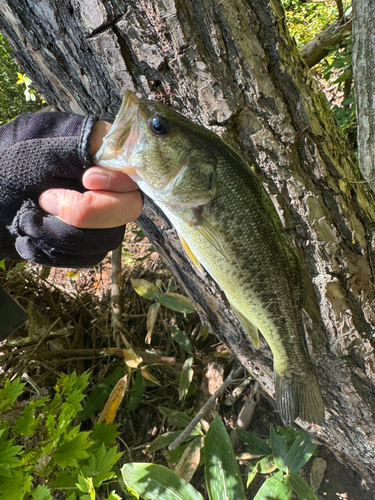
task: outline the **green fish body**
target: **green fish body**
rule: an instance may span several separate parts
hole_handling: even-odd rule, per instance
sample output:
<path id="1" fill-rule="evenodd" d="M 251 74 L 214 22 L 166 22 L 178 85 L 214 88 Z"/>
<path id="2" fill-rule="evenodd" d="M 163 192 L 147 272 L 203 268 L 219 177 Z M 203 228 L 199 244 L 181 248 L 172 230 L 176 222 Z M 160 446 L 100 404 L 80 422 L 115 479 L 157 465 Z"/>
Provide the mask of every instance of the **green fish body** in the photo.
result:
<path id="1" fill-rule="evenodd" d="M 297 418 L 321 425 L 324 415 L 324 407 L 314 367 L 307 353 L 301 311 L 304 295 L 301 271 L 297 257 L 285 236 L 282 225 L 273 204 L 258 179 L 242 158 L 215 134 L 191 122 L 170 108 L 154 101 L 139 99 L 131 92 L 127 92 L 118 116 L 96 157 L 96 163 L 108 168 L 121 169 L 137 181 L 140 188 L 162 209 L 176 229 L 189 256 L 197 266 L 202 265 L 222 289 L 244 328 L 257 346 L 259 329 L 273 352 L 276 401 L 284 424 L 290 424 Z"/>

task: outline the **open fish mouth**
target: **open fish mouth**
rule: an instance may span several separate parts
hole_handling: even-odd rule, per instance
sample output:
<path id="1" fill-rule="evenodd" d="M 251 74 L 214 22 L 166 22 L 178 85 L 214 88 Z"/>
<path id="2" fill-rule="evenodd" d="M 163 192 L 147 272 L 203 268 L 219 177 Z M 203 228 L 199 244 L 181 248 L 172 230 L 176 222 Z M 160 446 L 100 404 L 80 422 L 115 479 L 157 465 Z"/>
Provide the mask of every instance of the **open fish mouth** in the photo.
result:
<path id="1" fill-rule="evenodd" d="M 107 136 L 103 139 L 103 143 L 101 147 L 94 157 L 94 161 L 103 167 L 116 170 L 120 170 L 133 177 L 138 177 L 135 168 L 130 163 L 130 158 L 135 151 L 142 147 L 141 141 L 142 133 L 141 127 L 138 118 L 138 105 L 139 99 L 132 91 L 126 91 L 120 110 Z"/>

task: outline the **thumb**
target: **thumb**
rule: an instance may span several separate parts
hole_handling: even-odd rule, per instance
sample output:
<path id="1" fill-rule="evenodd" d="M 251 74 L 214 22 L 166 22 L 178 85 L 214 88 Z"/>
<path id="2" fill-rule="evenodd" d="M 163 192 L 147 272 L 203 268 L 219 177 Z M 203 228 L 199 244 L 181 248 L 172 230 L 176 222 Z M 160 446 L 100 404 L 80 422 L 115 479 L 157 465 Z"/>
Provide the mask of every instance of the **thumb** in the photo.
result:
<path id="1" fill-rule="evenodd" d="M 43 193 L 39 199 L 39 203 L 42 209 L 47 212 L 58 217 L 65 222 L 73 226 L 81 228 L 109 228 L 123 225 L 137 218 L 141 214 L 142 208 L 142 198 L 140 192 L 136 190 L 123 193 L 104 191 L 88 191 L 81 193 L 72 190 L 62 189 L 52 189 Z"/>

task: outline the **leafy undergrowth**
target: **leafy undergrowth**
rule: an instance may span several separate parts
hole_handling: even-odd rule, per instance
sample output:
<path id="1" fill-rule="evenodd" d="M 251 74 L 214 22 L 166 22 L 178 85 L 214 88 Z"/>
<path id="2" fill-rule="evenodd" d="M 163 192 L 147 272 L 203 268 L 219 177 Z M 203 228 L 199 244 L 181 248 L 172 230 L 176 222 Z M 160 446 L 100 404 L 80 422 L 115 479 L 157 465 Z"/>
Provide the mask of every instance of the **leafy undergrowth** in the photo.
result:
<path id="1" fill-rule="evenodd" d="M 229 387 L 187 438 L 172 450 L 168 447 L 222 383 L 232 369 L 238 370 L 236 362 L 200 322 L 196 313 L 141 232 L 134 224 L 128 231 L 123 247 L 122 291 L 123 315 L 122 329 L 114 335 L 110 303 L 111 269 L 110 256 L 98 268 L 77 271 L 51 270 L 29 265 L 7 265 L 0 272 L 0 283 L 28 310 L 29 322 L 0 346 L 0 387 L 8 391 L 2 401 L 13 400 L 6 408 L 0 398 L 0 500 L 49 500 L 52 491 L 55 499 L 97 499 L 136 498 L 128 493 L 142 487 L 142 481 L 136 486 L 131 480 L 148 470 L 147 482 L 153 481 L 155 471 L 150 465 L 162 467 L 155 472 L 176 470 L 189 481 L 198 498 L 216 500 L 212 480 L 205 479 L 204 466 L 208 454 L 214 458 L 215 443 L 218 439 L 209 425 L 218 412 L 227 426 L 215 424 L 225 442 L 232 441 L 241 483 L 247 499 L 262 498 L 262 492 L 290 496 L 302 486 L 301 494 L 313 495 L 302 479 L 290 479 L 285 464 L 276 461 L 274 446 L 270 440 L 270 425 L 279 426 L 281 422 L 267 398 L 261 396 L 258 384 L 239 370 L 239 381 Z M 231 431 L 244 416 L 244 407 L 250 408 L 245 429 L 252 434 L 236 434 Z M 310 470 L 319 458 L 314 456 L 302 470 L 302 477 L 310 483 Z M 116 479 L 121 477 L 120 468 L 128 464 L 144 464 L 122 470 L 128 487 Z M 324 475 L 324 470 L 313 484 L 316 490 Z M 207 452 L 205 439 L 212 439 Z M 259 442 L 263 438 L 263 449 L 259 451 Z M 359 483 L 352 479 L 357 488 Z"/>

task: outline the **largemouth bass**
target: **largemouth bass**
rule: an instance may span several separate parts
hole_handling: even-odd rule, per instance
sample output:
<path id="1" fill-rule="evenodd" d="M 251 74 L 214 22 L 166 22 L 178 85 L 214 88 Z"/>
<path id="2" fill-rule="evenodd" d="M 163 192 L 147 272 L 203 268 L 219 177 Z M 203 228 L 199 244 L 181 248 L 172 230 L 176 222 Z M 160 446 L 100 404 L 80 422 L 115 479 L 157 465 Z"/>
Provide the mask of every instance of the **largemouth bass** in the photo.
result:
<path id="1" fill-rule="evenodd" d="M 133 92 L 127 92 L 118 115 L 95 159 L 97 164 L 107 168 L 122 170 L 133 178 L 139 186 L 165 213 L 177 231 L 187 253 L 197 267 L 202 265 L 222 289 L 245 330 L 251 337 L 255 345 L 259 345 L 258 330 L 262 333 L 273 352 L 276 402 L 284 424 L 290 424 L 298 417 L 309 422 L 321 424 L 324 416 L 324 407 L 314 367 L 307 353 L 301 311 L 304 293 L 300 265 L 293 249 L 285 236 L 283 227 L 272 202 L 258 179 L 243 159 L 214 133 L 193 123 L 172 109 L 157 102 L 138 98 Z"/>

